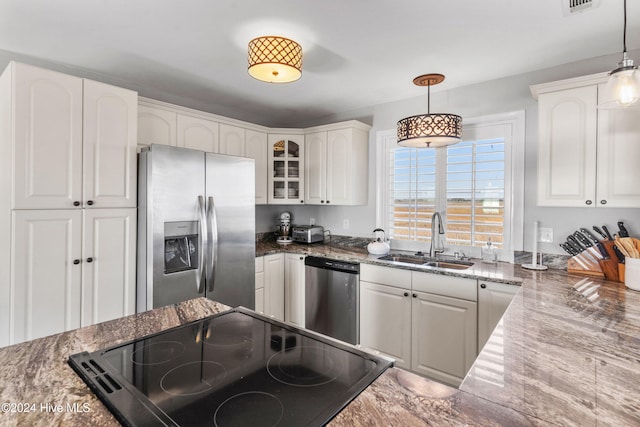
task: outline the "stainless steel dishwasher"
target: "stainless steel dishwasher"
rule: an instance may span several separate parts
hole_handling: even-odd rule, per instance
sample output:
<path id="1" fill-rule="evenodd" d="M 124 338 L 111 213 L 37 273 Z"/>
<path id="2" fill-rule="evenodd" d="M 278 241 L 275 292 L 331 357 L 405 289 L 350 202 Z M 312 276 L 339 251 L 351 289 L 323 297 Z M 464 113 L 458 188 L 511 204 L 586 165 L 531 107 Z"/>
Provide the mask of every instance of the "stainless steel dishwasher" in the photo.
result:
<path id="1" fill-rule="evenodd" d="M 353 344 L 359 344 L 359 264 L 319 257 L 309 256 L 305 258 L 305 328 Z"/>

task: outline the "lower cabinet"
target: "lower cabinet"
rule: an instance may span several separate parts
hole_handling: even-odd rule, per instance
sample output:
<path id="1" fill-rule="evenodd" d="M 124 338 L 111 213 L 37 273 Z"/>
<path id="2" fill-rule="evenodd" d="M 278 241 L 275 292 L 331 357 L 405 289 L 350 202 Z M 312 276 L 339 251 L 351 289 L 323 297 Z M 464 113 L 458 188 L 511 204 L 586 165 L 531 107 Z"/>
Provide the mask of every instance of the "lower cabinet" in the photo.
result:
<path id="1" fill-rule="evenodd" d="M 284 253 L 264 255 L 264 315 L 271 316 L 279 320 L 284 321 L 284 258 Z"/>
<path id="2" fill-rule="evenodd" d="M 264 314 L 264 280 L 265 276 L 264 269 L 264 257 L 256 257 L 255 260 L 255 311 L 259 313 Z"/>
<path id="3" fill-rule="evenodd" d="M 285 321 L 301 327 L 305 327 L 305 271 L 304 256 L 297 254 L 285 254 L 285 272 L 284 279 L 285 293 L 284 297 L 285 303 Z"/>
<path id="4" fill-rule="evenodd" d="M 9 313 L 3 314 L 2 325 L 8 325 L 8 331 L 3 331 L 0 345 L 17 343 L 128 315 L 135 313 L 135 282 L 136 208 L 119 209 L 17 210 L 12 213 L 12 240 L 14 244 L 13 257 L 11 262 L 12 278 L 10 285 L 12 298 Z"/>
<path id="5" fill-rule="evenodd" d="M 481 351 L 499 322 L 510 303 L 520 287 L 516 285 L 512 285 L 487 281 L 485 280 L 479 280 L 478 291 L 478 350 Z"/>
<path id="6" fill-rule="evenodd" d="M 410 370 L 451 385 L 458 387 L 477 356 L 477 297 L 477 280 L 361 264 L 361 280 L 360 284 L 361 300 L 361 345 L 385 354 L 396 359 L 396 366 Z"/>

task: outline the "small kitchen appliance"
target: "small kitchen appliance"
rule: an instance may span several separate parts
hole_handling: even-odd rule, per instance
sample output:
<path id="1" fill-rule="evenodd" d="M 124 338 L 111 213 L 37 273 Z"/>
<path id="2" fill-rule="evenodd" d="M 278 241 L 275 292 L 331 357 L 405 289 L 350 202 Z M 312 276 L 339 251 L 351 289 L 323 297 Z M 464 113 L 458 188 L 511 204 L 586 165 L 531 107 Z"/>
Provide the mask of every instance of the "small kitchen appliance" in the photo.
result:
<path id="1" fill-rule="evenodd" d="M 278 229 L 279 237 L 278 235 L 277 241 L 279 244 L 286 245 L 292 243 L 292 239 L 290 235 L 291 221 L 291 214 L 288 212 L 282 212 L 280 216 L 280 221 Z"/>
<path id="2" fill-rule="evenodd" d="M 309 244 L 318 242 L 322 242 L 324 239 L 324 230 L 322 226 L 314 225 L 294 225 L 292 229 L 292 237 L 293 241 L 300 243 L 305 243 Z"/>
<path id="3" fill-rule="evenodd" d="M 173 426 L 254 426 L 258 425 L 315 426 L 325 425 L 392 364 L 391 360 L 365 352 L 315 333 L 276 321 L 243 308 L 236 309 L 102 350 L 74 354 L 69 359 L 69 364 L 121 423 L 128 426 L 156 425 Z"/>

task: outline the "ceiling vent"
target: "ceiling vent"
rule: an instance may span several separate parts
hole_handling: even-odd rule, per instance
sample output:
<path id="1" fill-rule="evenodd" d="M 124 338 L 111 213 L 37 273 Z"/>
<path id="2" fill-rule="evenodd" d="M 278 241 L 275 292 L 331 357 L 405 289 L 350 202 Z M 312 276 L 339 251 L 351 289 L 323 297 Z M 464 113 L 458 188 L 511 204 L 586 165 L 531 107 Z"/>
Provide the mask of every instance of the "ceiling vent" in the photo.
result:
<path id="1" fill-rule="evenodd" d="M 563 14 L 565 17 L 590 10 L 596 8 L 599 4 L 601 0 L 561 0 L 562 2 Z"/>

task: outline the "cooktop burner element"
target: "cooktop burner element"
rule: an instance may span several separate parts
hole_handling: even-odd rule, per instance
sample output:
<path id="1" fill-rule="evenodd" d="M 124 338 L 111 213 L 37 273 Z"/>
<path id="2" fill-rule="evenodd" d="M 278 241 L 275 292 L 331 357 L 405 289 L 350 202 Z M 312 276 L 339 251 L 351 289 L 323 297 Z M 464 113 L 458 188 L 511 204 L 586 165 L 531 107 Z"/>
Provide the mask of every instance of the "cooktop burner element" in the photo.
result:
<path id="1" fill-rule="evenodd" d="M 305 330 L 286 325 L 242 308 L 233 310 L 110 348 L 90 353 L 84 352 L 70 356 L 69 363 L 119 420 L 124 425 L 215 426 L 254 426 L 324 425 L 392 364 L 389 360 L 365 353 L 351 346 Z"/>

